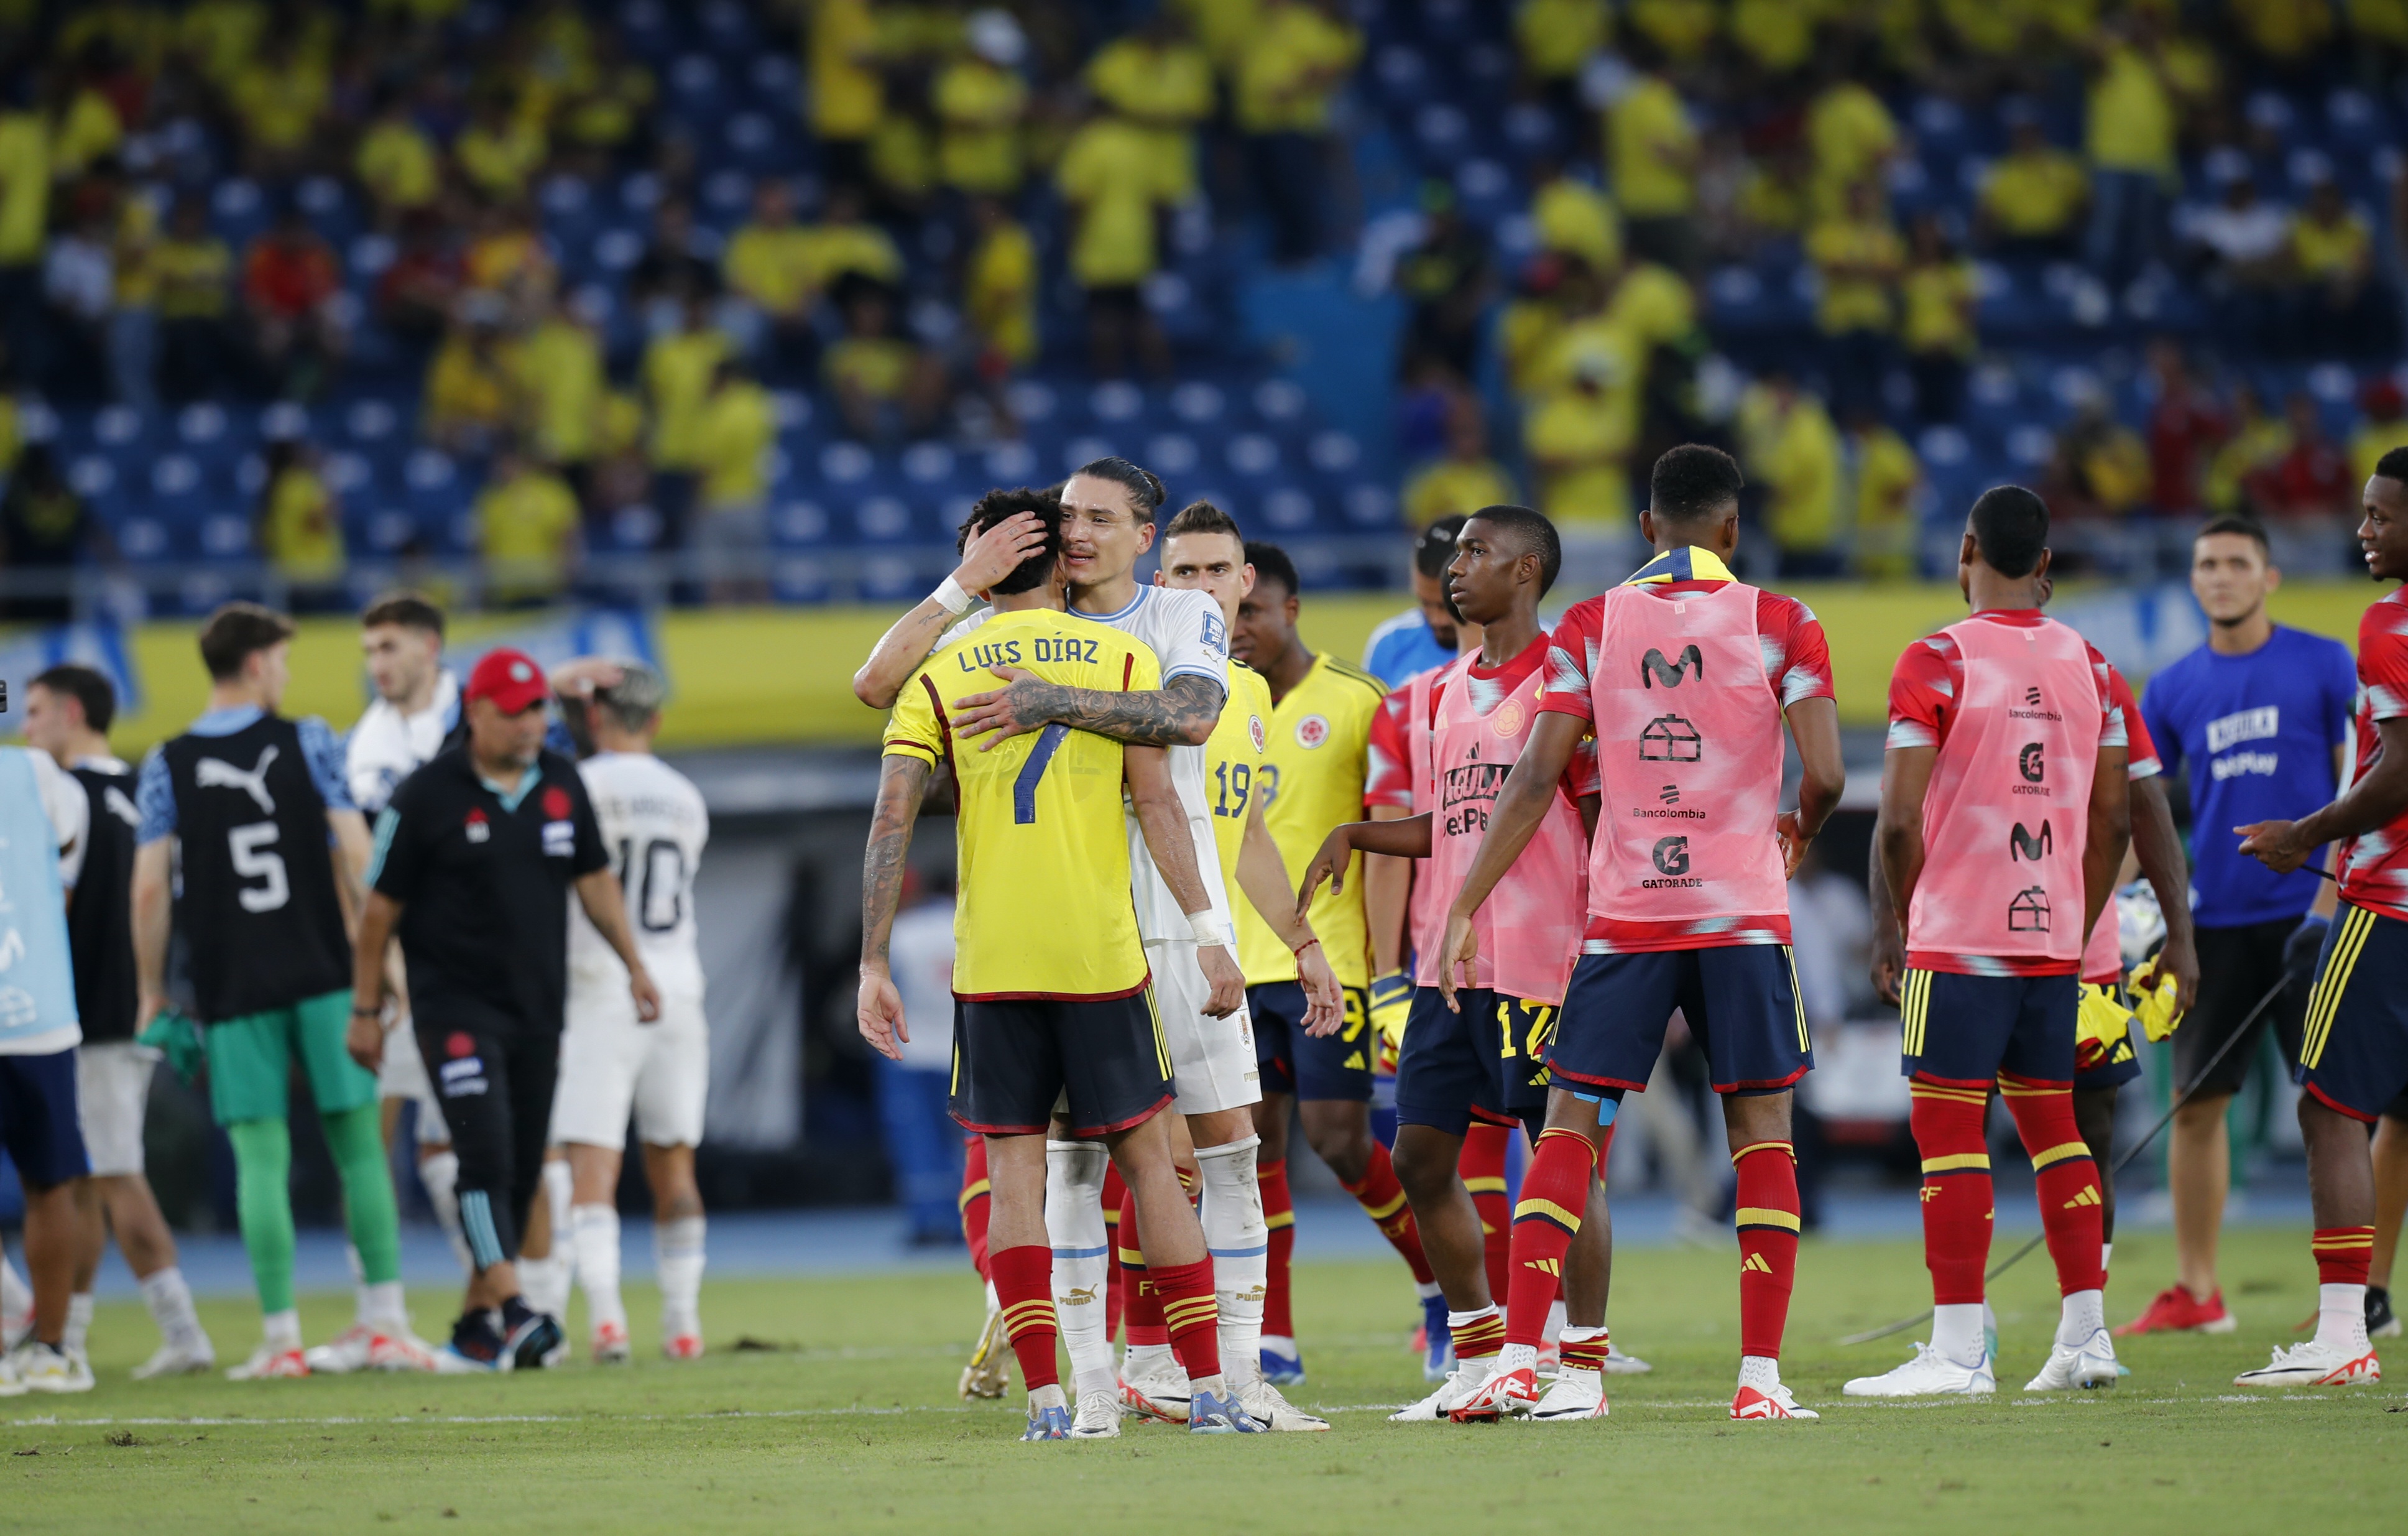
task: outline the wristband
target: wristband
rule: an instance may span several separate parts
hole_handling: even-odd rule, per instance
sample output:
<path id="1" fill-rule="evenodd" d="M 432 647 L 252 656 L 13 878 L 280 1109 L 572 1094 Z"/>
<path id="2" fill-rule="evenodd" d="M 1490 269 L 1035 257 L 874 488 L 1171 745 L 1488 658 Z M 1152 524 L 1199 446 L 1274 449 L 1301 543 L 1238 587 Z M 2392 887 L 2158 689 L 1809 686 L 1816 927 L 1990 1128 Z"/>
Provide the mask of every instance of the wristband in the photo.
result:
<path id="1" fill-rule="evenodd" d="M 1235 948 L 1235 937 L 1226 922 L 1209 910 L 1203 912 L 1187 914 L 1193 941 L 1199 947 L 1213 947 Z"/>
<path id="2" fill-rule="evenodd" d="M 1299 957 L 1305 950 L 1319 945 L 1322 941 L 1316 937 L 1310 938 L 1301 944 L 1291 946 L 1292 955 Z"/>
<path id="3" fill-rule="evenodd" d="M 930 596 L 952 615 L 958 616 L 966 612 L 973 603 L 972 596 L 957 582 L 954 577 L 948 574 Z"/>
<path id="4" fill-rule="evenodd" d="M 355 1017 L 381 1017 L 383 1012 L 382 1004 L 373 1007 L 351 1006 L 351 1014 Z"/>

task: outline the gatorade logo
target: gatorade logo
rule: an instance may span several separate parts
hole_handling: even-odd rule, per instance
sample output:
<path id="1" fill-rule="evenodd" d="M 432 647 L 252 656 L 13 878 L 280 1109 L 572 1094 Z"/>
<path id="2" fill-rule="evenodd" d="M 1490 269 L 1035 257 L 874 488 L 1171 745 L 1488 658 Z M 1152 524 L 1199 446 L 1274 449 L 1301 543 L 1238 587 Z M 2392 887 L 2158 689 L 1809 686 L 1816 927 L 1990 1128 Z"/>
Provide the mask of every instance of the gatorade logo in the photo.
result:
<path id="1" fill-rule="evenodd" d="M 1643 688 L 1651 689 L 1659 682 L 1668 688 L 1676 687 L 1683 682 L 1684 669 L 1692 668 L 1698 680 L 1702 681 L 1703 673 L 1702 655 L 1698 647 L 1693 644 L 1686 647 L 1676 659 L 1668 662 L 1660 650 L 1650 648 L 1640 662 L 1641 677 Z"/>
<path id="2" fill-rule="evenodd" d="M 2044 780 L 2044 757 L 2042 745 L 2038 742 L 2028 742 L 2020 749 L 2017 765 L 2020 775 L 2027 782 L 2039 783 Z"/>
<path id="3" fill-rule="evenodd" d="M 1660 874 L 1670 876 L 1686 875 L 1690 868 L 1686 836 L 1674 836 L 1658 840 L 1652 852 L 1653 864 Z"/>
<path id="4" fill-rule="evenodd" d="M 2011 831 L 2011 862 L 2025 860 L 2038 862 L 2052 854 L 2053 848 L 2052 824 L 2044 820 L 2036 837 L 2018 821 Z"/>

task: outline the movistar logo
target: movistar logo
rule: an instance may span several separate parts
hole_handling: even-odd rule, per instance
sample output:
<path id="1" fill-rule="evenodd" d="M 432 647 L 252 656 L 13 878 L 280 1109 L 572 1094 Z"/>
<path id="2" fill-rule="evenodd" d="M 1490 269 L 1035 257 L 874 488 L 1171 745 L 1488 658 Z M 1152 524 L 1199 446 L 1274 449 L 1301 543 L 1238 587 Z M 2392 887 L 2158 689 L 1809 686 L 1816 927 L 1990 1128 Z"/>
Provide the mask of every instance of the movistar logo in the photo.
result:
<path id="1" fill-rule="evenodd" d="M 1702 655 L 1698 647 L 1693 644 L 1686 647 L 1674 661 L 1668 662 L 1660 650 L 1650 648 L 1640 663 L 1642 686 L 1651 689 L 1658 682 L 1667 687 L 1677 687 L 1683 682 L 1684 669 L 1693 669 L 1697 678 L 1702 682 L 1703 672 Z"/>
<path id="2" fill-rule="evenodd" d="M 2018 860 L 2038 861 L 2049 855 L 2053 850 L 2052 824 L 2044 820 L 2036 837 L 2019 822 L 2014 824 L 2011 835 L 2011 862 Z"/>

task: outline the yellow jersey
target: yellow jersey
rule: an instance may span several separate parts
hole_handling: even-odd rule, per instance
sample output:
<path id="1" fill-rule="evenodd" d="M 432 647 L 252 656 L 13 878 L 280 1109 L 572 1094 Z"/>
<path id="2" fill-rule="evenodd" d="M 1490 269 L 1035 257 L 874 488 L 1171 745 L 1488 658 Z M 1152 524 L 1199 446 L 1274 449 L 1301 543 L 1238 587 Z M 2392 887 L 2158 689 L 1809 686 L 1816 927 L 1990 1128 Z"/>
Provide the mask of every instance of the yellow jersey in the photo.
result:
<path id="1" fill-rule="evenodd" d="M 1020 667 L 1046 681 L 1086 689 L 1145 691 L 1159 687 L 1159 665 L 1154 651 L 1126 633 L 1062 610 L 997 612 L 962 639 L 939 649 L 903 686 L 884 734 L 883 753 L 952 765 L 958 788 L 954 994 L 965 1000 L 1050 999 L 1091 1000 L 1131 996 L 1146 986 L 1149 972 L 1130 897 L 1130 858 L 1123 809 L 1124 749 L 1116 740 L 1055 725 L 1003 741 L 986 753 L 971 743 L 956 754 L 950 723 L 961 698 L 998 687 L 992 666 Z"/>
<path id="2" fill-rule="evenodd" d="M 1377 680 L 1324 653 L 1273 711 L 1262 763 L 1254 772 L 1268 826 L 1293 886 L 1331 828 L 1363 817 L 1369 729 L 1387 691 Z M 1339 983 L 1357 988 L 1369 984 L 1369 954 L 1358 855 L 1351 862 L 1342 895 L 1324 886 L 1307 913 Z M 1297 969 L 1284 943 L 1246 902 L 1233 901 L 1239 932 L 1240 966 L 1250 985 L 1296 979 Z"/>
<path id="3" fill-rule="evenodd" d="M 1237 874 L 1240 853 L 1268 742 L 1274 710 L 1267 680 L 1243 664 L 1233 660 L 1228 667 L 1229 692 L 1214 729 L 1206 743 L 1206 794 L 1211 809 L 1217 858 L 1231 912 L 1253 910 L 1244 897 Z"/>

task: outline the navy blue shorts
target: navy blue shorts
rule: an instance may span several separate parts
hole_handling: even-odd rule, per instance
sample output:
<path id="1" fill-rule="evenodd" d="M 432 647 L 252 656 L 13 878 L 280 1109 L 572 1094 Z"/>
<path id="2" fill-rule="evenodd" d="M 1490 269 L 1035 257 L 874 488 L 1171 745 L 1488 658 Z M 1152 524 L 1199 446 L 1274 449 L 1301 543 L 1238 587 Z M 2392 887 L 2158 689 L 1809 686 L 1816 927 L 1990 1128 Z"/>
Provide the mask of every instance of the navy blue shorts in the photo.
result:
<path id="1" fill-rule="evenodd" d="M 2125 1035 L 2103 1063 L 2088 1069 L 2076 1069 L 2072 1084 L 2075 1092 L 2114 1089 L 2140 1077 L 2143 1073 L 2137 1058 L 2136 1041 L 2142 1027 L 2136 1018 L 2128 1027 Z M 2121 988 L 2115 986 L 2114 991 L 2119 1000 L 2124 997 Z M 2085 988 L 2098 983 L 2083 983 Z"/>
<path id="2" fill-rule="evenodd" d="M 1631 954 L 1584 955 L 1573 971 L 1560 1020 L 1549 1047 L 1546 1064 L 1558 1085 L 1644 1090 L 1662 1046 L 1671 1012 L 1678 1008 L 1707 1055 L 1712 1084 L 1717 1092 L 1770 1091 L 1792 1087 L 1813 1066 L 1811 1040 L 1799 998 L 1790 950 L 1787 945 L 1750 944 Z"/>
<path id="3" fill-rule="evenodd" d="M 26 1186 L 45 1190 L 86 1175 L 91 1171 L 79 1120 L 77 1049 L 37 1055 L 0 1055 L 0 1149 L 5 1149 Z"/>
<path id="4" fill-rule="evenodd" d="M 1370 1100 L 1373 1091 L 1375 1043 L 1369 1027 L 1368 991 L 1342 985 L 1343 1025 L 1336 1034 L 1317 1039 L 1305 1035 L 1306 998 L 1299 982 L 1265 983 L 1247 989 L 1247 1003 L 1254 1032 L 1262 1090 L 1266 1093 L 1288 1093 L 1305 1100 Z"/>
<path id="5" fill-rule="evenodd" d="M 1473 1118 L 1495 1124 L 1517 1124 L 1527 1114 L 1543 1115 L 1549 1081 L 1544 1052 L 1561 1011 L 1554 1005 L 1534 1004 L 1486 989 L 1463 989 L 1456 994 L 1461 1012 L 1450 1011 L 1435 985 L 1415 989 L 1397 1068 L 1397 1113 L 1399 1124 L 1422 1125 L 1461 1137 Z"/>
<path id="6" fill-rule="evenodd" d="M 1901 984 L 1903 1073 L 1949 1085 L 1987 1088 L 2004 1072 L 2035 1084 L 2070 1086 L 2074 1078 L 2080 983 L 2076 976 L 1979 976 L 1909 969 Z"/>
<path id="7" fill-rule="evenodd" d="M 1045 1135 L 1058 1105 L 1065 1111 L 1073 1136 L 1093 1141 L 1139 1124 L 1173 1101 L 1172 1063 L 1149 984 L 1134 995 L 1111 999 L 957 999 L 949 1113 L 967 1130 L 994 1136 Z"/>
<path id="8" fill-rule="evenodd" d="M 2329 929 L 2310 996 L 2296 1082 L 2319 1102 L 2369 1124 L 2395 1107 L 2408 1083 L 2408 923 L 2344 901 Z"/>

